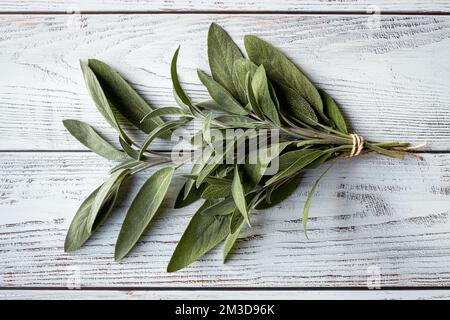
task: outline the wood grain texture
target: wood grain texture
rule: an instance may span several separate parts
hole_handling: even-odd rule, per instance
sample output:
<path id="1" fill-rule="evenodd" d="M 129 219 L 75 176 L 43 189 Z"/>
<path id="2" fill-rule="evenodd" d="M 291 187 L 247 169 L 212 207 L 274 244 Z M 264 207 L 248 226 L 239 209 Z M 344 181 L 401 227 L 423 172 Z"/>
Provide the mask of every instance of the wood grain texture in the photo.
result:
<path id="1" fill-rule="evenodd" d="M 373 6 L 377 6 L 382 12 L 402 11 L 417 12 L 450 12 L 450 4 L 445 0 L 397 0 L 393 1 L 385 0 L 285 0 L 278 1 L 266 0 L 243 1 L 235 0 L 208 1 L 204 0 L 183 0 L 179 1 L 157 0 L 148 1 L 142 0 L 105 0 L 101 1 L 79 0 L 58 1 L 52 0 L 45 1 L 41 0 L 25 1 L 3 0 L 0 3 L 0 10 L 4 12 L 15 12 L 28 11 L 43 12 L 50 11 L 54 12 L 93 11 L 99 12 L 106 11 L 147 11 L 156 12 L 179 11 L 213 11 L 217 12 L 224 11 L 263 11 L 318 12 L 341 11 L 348 12 L 373 10 Z"/>
<path id="2" fill-rule="evenodd" d="M 339 290 L 335 291 L 317 290 L 312 291 L 304 290 L 272 290 L 268 291 L 262 290 L 253 291 L 249 290 L 235 291 L 212 290 L 203 291 L 194 289 L 188 291 L 166 290 L 162 291 L 154 290 L 55 290 L 0 290 L 0 299 L 5 300 L 15 300 L 19 299 L 34 300 L 58 300 L 62 298 L 73 300 L 173 300 L 246 300 L 353 300 L 422 300 L 426 299 L 439 300 L 450 300 L 450 290 L 402 290 L 398 291 L 394 290 L 373 290 L 363 291 Z"/>
<path id="3" fill-rule="evenodd" d="M 450 282 L 450 210 L 450 154 L 426 154 L 423 161 L 409 159 L 403 162 L 386 158 L 365 156 L 357 159 L 341 161 L 322 181 L 311 209 L 312 217 L 309 222 L 309 241 L 304 237 L 299 216 L 307 194 L 320 170 L 306 172 L 300 187 L 293 196 L 273 209 L 255 214 L 252 229 L 245 232 L 229 262 L 222 265 L 220 250 L 215 250 L 196 263 L 181 272 L 166 274 L 165 269 L 171 254 L 185 227 L 198 204 L 181 210 L 170 209 L 181 183 L 179 179 L 169 190 L 170 197 L 163 205 L 167 210 L 160 215 L 134 251 L 121 264 L 113 261 L 114 244 L 127 206 L 144 178 L 140 177 L 128 183 L 129 196 L 121 200 L 118 208 L 106 225 L 78 253 L 63 254 L 63 241 L 70 221 L 81 202 L 105 177 L 112 163 L 100 160 L 94 154 L 74 152 L 10 152 L 1 152 L 0 157 L 0 287 L 68 287 L 76 278 L 81 287 L 193 287 L 365 287 L 373 269 L 379 268 L 381 275 L 381 286 L 448 286 Z"/>
<path id="4" fill-rule="evenodd" d="M 207 69 L 205 44 L 208 26 L 213 20 L 223 25 L 242 47 L 242 36 L 247 33 L 260 35 L 292 57 L 319 86 L 329 91 L 341 105 L 356 130 L 368 138 L 383 140 L 404 140 L 416 143 L 428 143 L 428 150 L 450 150 L 450 93 L 448 86 L 450 79 L 450 17 L 409 16 L 396 16 L 382 17 L 378 28 L 364 16 L 231 15 L 87 15 L 73 21 L 66 16 L 0 16 L 0 64 L 5 75 L 0 80 L 0 112 L 2 117 L 0 150 L 84 150 L 64 129 L 61 122 L 64 118 L 75 118 L 89 122 L 112 139 L 116 139 L 91 102 L 83 83 L 78 63 L 80 58 L 97 57 L 109 63 L 120 72 L 155 106 L 173 105 L 169 75 L 169 65 L 174 50 L 181 43 L 180 70 L 184 86 L 195 101 L 206 98 L 206 92 L 196 77 L 196 67 Z M 167 145 L 157 141 L 154 148 L 165 149 Z"/>

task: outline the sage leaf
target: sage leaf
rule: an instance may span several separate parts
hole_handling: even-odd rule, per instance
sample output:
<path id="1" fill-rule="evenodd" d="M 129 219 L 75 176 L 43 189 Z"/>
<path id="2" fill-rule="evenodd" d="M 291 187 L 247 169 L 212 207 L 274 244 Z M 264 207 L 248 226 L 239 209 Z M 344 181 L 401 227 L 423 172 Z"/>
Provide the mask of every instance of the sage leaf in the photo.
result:
<path id="1" fill-rule="evenodd" d="M 259 210 L 266 209 L 270 208 L 280 203 L 286 199 L 295 192 L 301 180 L 299 175 L 298 175 L 290 179 L 284 183 L 274 186 L 270 196 L 270 202 L 265 199 L 258 204 L 255 208 Z"/>
<path id="2" fill-rule="evenodd" d="M 154 140 L 155 138 L 160 137 L 171 130 L 179 126 L 188 122 L 189 121 L 185 119 L 182 119 L 178 120 L 168 121 L 158 126 L 149 133 L 141 148 L 140 149 L 138 156 L 138 160 L 142 160 L 143 158 L 144 153 L 150 145 Z"/>
<path id="3" fill-rule="evenodd" d="M 92 212 L 92 205 L 99 189 L 98 187 L 85 199 L 77 211 L 71 223 L 65 238 L 64 249 L 65 252 L 73 252 L 80 248 L 91 236 L 97 229 L 104 222 L 111 212 L 117 199 L 118 189 L 109 195 L 98 212 Z M 92 220 L 89 216 L 95 215 L 94 223 L 92 227 L 89 225 L 88 221 Z"/>
<path id="4" fill-rule="evenodd" d="M 207 100 L 197 103 L 196 106 L 201 109 L 205 109 L 215 111 L 224 112 L 228 112 L 228 108 L 226 106 L 222 106 L 218 104 L 218 103 L 211 99 L 209 100 Z"/>
<path id="5" fill-rule="evenodd" d="M 213 79 L 223 86 L 223 87 L 235 97 L 238 98 L 238 92 L 234 84 L 233 79 L 234 62 L 239 59 L 244 58 L 239 48 L 224 29 L 213 22 L 210 26 L 208 34 L 207 45 L 209 65 Z"/>
<path id="6" fill-rule="evenodd" d="M 154 217 L 162 202 L 166 194 L 172 179 L 175 169 L 172 167 L 166 167 L 155 172 L 144 184 L 134 199 L 128 211 L 117 240 L 115 248 L 115 260 L 117 261 L 126 256 L 135 245 L 146 229 L 147 227 Z"/>
<path id="7" fill-rule="evenodd" d="M 227 197 L 231 194 L 231 190 L 229 185 L 223 186 L 225 185 L 208 185 L 201 195 L 202 198 L 208 200 L 215 200 Z"/>
<path id="8" fill-rule="evenodd" d="M 345 134 L 348 134 L 348 128 L 344 117 L 338 106 L 331 96 L 330 96 L 323 90 L 319 90 L 320 95 L 321 95 L 325 110 L 326 115 L 331 119 L 336 126 L 337 129 L 341 132 Z"/>
<path id="9" fill-rule="evenodd" d="M 304 122 L 311 125 L 315 125 L 318 121 L 317 117 L 314 110 L 304 98 L 299 94 L 295 91 L 287 87 L 280 86 L 283 98 L 284 98 L 284 104 L 287 108 L 286 113 L 292 117 L 296 119 Z"/>
<path id="10" fill-rule="evenodd" d="M 258 68 L 251 60 L 241 58 L 234 61 L 233 80 L 234 85 L 237 91 L 240 102 L 244 105 L 246 105 L 249 103 L 247 95 L 246 82 L 246 77 L 248 72 L 252 78 Z"/>
<path id="11" fill-rule="evenodd" d="M 213 79 L 200 70 L 197 71 L 200 80 L 207 89 L 211 97 L 217 104 L 221 106 L 222 109 L 231 114 L 244 115 L 248 114 L 248 113 L 233 96 L 230 92 L 229 92 L 217 82 Z"/>
<path id="12" fill-rule="evenodd" d="M 248 101 L 249 106 L 250 104 L 250 109 L 253 110 L 257 117 L 261 120 L 265 120 L 265 116 L 263 112 L 258 104 L 258 101 L 257 101 L 253 90 L 251 77 L 249 72 L 248 74 L 247 72 L 245 83 L 246 83 L 246 93 Z"/>
<path id="13" fill-rule="evenodd" d="M 204 215 L 217 216 L 228 215 L 232 214 L 236 207 L 234 199 L 232 197 L 228 197 L 218 202 L 211 205 L 203 210 L 202 213 Z"/>
<path id="14" fill-rule="evenodd" d="M 215 118 L 218 121 L 226 125 L 228 126 L 226 127 L 245 128 L 253 129 L 262 128 L 266 126 L 250 118 L 243 116 L 223 115 L 224 116 L 219 116 Z"/>
<path id="15" fill-rule="evenodd" d="M 266 186 L 278 181 L 288 176 L 293 174 L 302 169 L 312 162 L 318 158 L 323 155 L 323 151 L 319 150 L 313 151 L 315 150 L 302 150 L 303 152 L 295 161 L 284 169 L 282 167 L 282 157 L 280 157 L 280 171 L 269 179 L 265 184 Z"/>
<path id="16" fill-rule="evenodd" d="M 269 79 L 268 84 L 269 90 L 271 98 L 275 105 L 278 111 L 280 110 L 280 103 L 275 89 L 273 85 Z"/>
<path id="17" fill-rule="evenodd" d="M 149 119 L 156 117 L 165 116 L 182 115 L 186 116 L 186 112 L 182 109 L 177 107 L 162 107 L 152 111 L 146 115 L 144 117 L 141 121 L 141 122 L 145 122 L 148 118 Z"/>
<path id="18" fill-rule="evenodd" d="M 245 175 L 252 183 L 255 187 L 259 183 L 261 179 L 264 175 L 271 161 L 277 157 L 282 153 L 285 148 L 291 144 L 291 142 L 281 142 L 281 143 L 267 147 L 268 148 L 258 150 L 257 159 L 257 163 L 253 164 L 247 162 L 244 166 Z M 263 157 L 260 155 L 266 155 Z"/>
<path id="19" fill-rule="evenodd" d="M 208 114 L 203 120 L 202 126 L 203 138 L 212 148 L 211 134 L 211 130 L 210 129 L 211 125 L 212 115 L 213 114 L 209 113 Z"/>
<path id="20" fill-rule="evenodd" d="M 323 176 L 331 169 L 334 163 L 332 163 L 319 177 L 315 182 L 312 187 L 307 197 L 307 199 L 304 206 L 302 217 L 302 221 L 306 238 L 308 238 L 307 233 L 307 224 L 309 216 L 309 212 L 311 205 L 313 197 L 316 191 L 318 185 Z"/>
<path id="21" fill-rule="evenodd" d="M 197 182 L 199 178 L 198 176 L 203 170 L 212 155 L 213 151 L 211 148 L 207 148 L 202 150 L 202 157 L 199 161 L 194 164 L 191 170 L 191 174 L 196 175 L 197 175 Z M 191 189 L 194 185 L 194 183 L 198 189 L 203 181 L 202 181 L 198 184 L 192 179 L 191 179 L 186 182 L 185 189 L 184 198 L 186 198 Z"/>
<path id="22" fill-rule="evenodd" d="M 190 112 L 194 114 L 200 113 L 197 107 L 193 105 L 191 101 L 187 95 L 184 91 L 179 81 L 177 69 L 177 61 L 179 53 L 180 47 L 178 47 L 173 56 L 171 63 L 171 78 L 172 82 L 174 99 L 181 108 L 186 112 Z"/>
<path id="23" fill-rule="evenodd" d="M 107 159 L 120 161 L 126 157 L 126 154 L 118 150 L 108 142 L 104 139 L 88 124 L 81 121 L 68 119 L 63 121 L 64 126 L 75 138 L 89 149 L 99 155 Z"/>
<path id="24" fill-rule="evenodd" d="M 272 80 L 280 84 L 290 88 L 297 92 L 311 104 L 321 117 L 325 120 L 327 119 L 323 112 L 323 106 L 321 98 L 316 88 L 311 82 L 294 63 L 289 60 L 284 54 L 265 41 L 255 36 L 249 35 L 244 37 L 244 43 L 248 56 L 255 64 L 264 66 L 268 76 Z"/>
<path id="25" fill-rule="evenodd" d="M 223 240 L 228 234 L 231 215 L 214 216 L 202 214 L 202 211 L 206 209 L 209 205 L 208 200 L 196 213 L 191 220 L 188 226 L 177 245 L 168 265 L 167 272 L 174 272 L 182 269 L 200 258 Z"/>
<path id="26" fill-rule="evenodd" d="M 187 184 L 185 183 L 179 193 L 176 199 L 174 206 L 175 209 L 182 208 L 187 206 L 195 202 L 200 199 L 203 192 L 206 186 L 207 185 L 202 185 L 198 190 L 195 186 L 191 186 L 189 190 L 189 192 L 185 193 L 185 190 L 187 186 Z"/>
<path id="27" fill-rule="evenodd" d="M 230 222 L 230 227 L 231 231 L 230 232 L 227 236 L 224 242 L 223 253 L 223 259 L 224 263 L 226 261 L 228 256 L 235 244 L 238 238 L 241 231 L 245 225 L 245 221 L 242 215 L 237 209 L 236 213 L 238 214 L 233 214 L 231 224 Z"/>
<path id="28" fill-rule="evenodd" d="M 125 153 L 130 157 L 138 161 L 146 160 L 149 158 L 144 155 L 140 155 L 140 151 L 139 150 L 135 150 L 131 144 L 130 144 L 121 137 L 119 137 L 119 142 L 121 145 Z"/>
<path id="29" fill-rule="evenodd" d="M 256 71 L 252 80 L 252 86 L 254 94 L 258 108 L 262 111 L 264 115 L 268 118 L 275 124 L 279 127 L 281 125 L 277 109 L 272 99 L 270 94 L 268 81 L 265 70 L 263 65 L 260 65 Z"/>
<path id="30" fill-rule="evenodd" d="M 117 171 L 110 175 L 108 179 L 100 186 L 97 192 L 92 204 L 91 213 L 88 218 L 87 224 L 87 228 L 91 231 L 93 230 L 94 223 L 97 217 L 97 214 L 108 200 L 111 194 L 115 193 L 121 185 L 126 178 L 130 176 L 130 171 L 126 169 L 122 169 Z"/>
<path id="31" fill-rule="evenodd" d="M 96 76 L 89 66 L 84 61 L 80 61 L 80 64 L 86 86 L 94 103 L 99 111 L 106 120 L 111 126 L 117 130 L 119 130 L 120 127 L 113 111 L 110 106 L 108 101 L 98 80 Z"/>
<path id="32" fill-rule="evenodd" d="M 96 75 L 107 98 L 121 114 L 135 126 L 146 133 L 151 132 L 154 128 L 163 123 L 161 119 L 157 118 L 153 118 L 141 123 L 144 116 L 154 110 L 147 103 L 118 73 L 105 63 L 95 59 L 90 59 L 88 62 L 89 67 Z"/>
<path id="33" fill-rule="evenodd" d="M 125 160 L 111 169 L 109 172 L 111 174 L 121 169 L 131 169 L 140 165 L 145 164 L 145 162 L 136 160 L 134 159 L 129 159 Z"/>
<path id="34" fill-rule="evenodd" d="M 234 176 L 231 188 L 231 192 L 236 206 L 239 210 L 243 216 L 248 225 L 250 226 L 249 215 L 247 207 L 247 205 L 245 197 L 244 188 L 241 182 L 238 166 L 235 166 Z"/>

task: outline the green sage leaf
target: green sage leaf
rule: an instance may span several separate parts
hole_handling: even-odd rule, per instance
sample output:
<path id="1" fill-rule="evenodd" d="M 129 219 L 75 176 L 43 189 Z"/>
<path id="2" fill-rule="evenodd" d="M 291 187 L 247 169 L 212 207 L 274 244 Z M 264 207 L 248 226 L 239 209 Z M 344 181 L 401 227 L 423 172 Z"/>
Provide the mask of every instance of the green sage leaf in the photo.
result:
<path id="1" fill-rule="evenodd" d="M 312 162 L 318 158 L 323 155 L 323 151 L 319 150 L 316 151 L 312 150 L 300 150 L 303 152 L 298 152 L 298 158 L 290 164 L 285 168 L 283 168 L 283 157 L 284 155 L 280 157 L 280 171 L 268 180 L 265 184 L 266 186 L 278 181 L 295 173 L 302 169 Z M 292 151 L 291 154 L 296 151 Z"/>
<path id="2" fill-rule="evenodd" d="M 249 106 L 250 104 L 250 109 L 254 111 L 254 112 L 260 119 L 261 120 L 265 120 L 265 116 L 263 112 L 260 108 L 257 101 L 253 90 L 251 77 L 250 74 L 251 73 L 247 73 L 245 82 L 246 86 L 246 94 L 248 102 Z"/>
<path id="3" fill-rule="evenodd" d="M 92 205 L 99 189 L 98 188 L 90 194 L 83 202 L 77 211 L 71 223 L 65 239 L 64 248 L 64 252 L 73 252 L 80 248 L 103 223 L 111 212 L 117 199 L 118 189 L 110 194 L 108 198 L 107 198 L 98 212 L 92 212 Z M 95 215 L 94 223 L 92 227 L 89 226 L 88 221 L 92 220 L 90 215 Z"/>
<path id="4" fill-rule="evenodd" d="M 226 115 L 222 115 L 224 116 L 219 116 L 215 118 L 218 121 L 230 127 L 243 128 L 247 128 L 252 129 L 261 128 L 265 125 L 252 119 L 248 117 L 242 116 Z"/>
<path id="5" fill-rule="evenodd" d="M 213 22 L 210 26 L 208 34 L 208 59 L 213 79 L 223 86 L 229 92 L 235 97 L 238 98 L 238 92 L 233 82 L 234 62 L 239 59 L 244 58 L 238 47 L 224 29 Z"/>
<path id="6" fill-rule="evenodd" d="M 208 200 L 197 212 L 193 217 L 183 235 L 178 243 L 169 263 L 167 268 L 167 272 L 174 272 L 182 269 L 200 258 L 223 240 L 228 234 L 231 215 L 214 216 L 202 214 L 202 211 L 206 209 L 209 205 Z"/>
<path id="7" fill-rule="evenodd" d="M 243 115 L 249 114 L 248 113 L 233 96 L 230 92 L 229 92 L 217 82 L 213 79 L 200 70 L 198 70 L 198 76 L 200 80 L 207 89 L 211 97 L 217 104 L 221 106 L 222 110 L 227 110 L 225 111 L 232 114 Z"/>
<path id="8" fill-rule="evenodd" d="M 258 108 L 262 111 L 265 116 L 278 126 L 280 126 L 280 121 L 278 113 L 277 108 L 272 99 L 269 89 L 268 79 L 267 79 L 265 70 L 263 65 L 260 65 L 256 71 L 252 80 L 252 86 L 254 94 Z"/>
<path id="9" fill-rule="evenodd" d="M 128 159 L 126 160 L 125 160 L 111 169 L 109 172 L 111 174 L 121 169 L 131 169 L 140 165 L 145 164 L 145 162 L 144 161 L 140 161 L 133 159 Z"/>
<path id="10" fill-rule="evenodd" d="M 318 121 L 317 117 L 314 110 L 304 98 L 297 92 L 288 87 L 280 86 L 283 99 L 284 97 L 284 102 L 287 108 L 286 113 L 292 117 L 296 119 L 311 125 L 315 125 Z"/>
<path id="11" fill-rule="evenodd" d="M 176 128 L 188 122 L 189 121 L 185 119 L 182 119 L 178 120 L 168 121 L 160 125 L 151 131 L 148 135 L 141 148 L 140 149 L 138 156 L 138 160 L 142 160 L 144 155 L 144 153 L 153 141 L 158 137 L 160 137 L 171 130 Z"/>
<path id="12" fill-rule="evenodd" d="M 182 115 L 186 116 L 186 112 L 182 109 L 177 107 L 162 107 L 152 111 L 146 115 L 144 117 L 141 121 L 141 122 L 145 122 L 148 118 L 149 119 L 156 117 L 165 116 Z"/>
<path id="13" fill-rule="evenodd" d="M 323 90 L 319 90 L 320 95 L 321 95 L 325 110 L 326 115 L 331 119 L 336 126 L 337 129 L 341 132 L 345 134 L 348 134 L 348 128 L 344 117 L 338 106 L 332 97 L 329 95 Z"/>
<path id="14" fill-rule="evenodd" d="M 224 263 L 227 260 L 228 256 L 235 244 L 238 238 L 241 231 L 245 225 L 245 220 L 239 210 L 236 210 L 235 214 L 233 214 L 230 225 L 231 230 L 229 234 L 227 236 L 224 242 L 223 253 L 223 259 Z"/>
<path id="15" fill-rule="evenodd" d="M 238 93 L 239 99 L 242 104 L 246 105 L 249 103 L 247 95 L 246 82 L 246 77 L 248 72 L 252 78 L 258 68 L 251 60 L 241 58 L 234 61 L 233 80 L 234 85 Z"/>
<path id="16" fill-rule="evenodd" d="M 296 91 L 311 104 L 321 117 L 325 120 L 327 119 L 323 112 L 323 106 L 321 98 L 316 88 L 311 82 L 294 63 L 289 60 L 284 54 L 265 41 L 255 36 L 249 35 L 244 37 L 244 44 L 248 55 L 251 60 L 258 65 L 263 65 L 270 79 L 280 84 L 290 88 Z"/>
<path id="17" fill-rule="evenodd" d="M 162 119 L 156 118 L 152 118 L 140 123 L 144 116 L 153 110 L 141 96 L 113 69 L 105 63 L 95 59 L 89 59 L 88 66 L 96 75 L 107 98 L 121 114 L 135 126 L 146 133 L 150 132 L 159 125 L 163 123 Z"/>
<path id="18" fill-rule="evenodd" d="M 88 124 L 81 121 L 75 120 L 63 120 L 63 123 L 66 129 L 80 142 L 92 151 L 101 156 L 107 159 L 120 161 L 127 157 L 125 153 L 118 150 L 108 142 L 104 139 Z"/>
<path id="19" fill-rule="evenodd" d="M 208 200 L 213 200 L 225 198 L 227 197 L 231 194 L 231 190 L 229 185 L 208 185 L 201 195 L 202 198 Z"/>
<path id="20" fill-rule="evenodd" d="M 124 151 L 127 155 L 133 159 L 138 160 L 136 161 L 146 160 L 149 158 L 143 155 L 140 155 L 140 151 L 133 148 L 133 146 L 122 138 L 123 137 L 119 137 L 119 141 Z"/>
<path id="21" fill-rule="evenodd" d="M 185 192 L 186 186 L 187 188 L 187 183 L 185 183 L 179 193 L 176 199 L 174 206 L 175 209 L 182 208 L 187 206 L 195 202 L 200 199 L 203 192 L 206 186 L 207 185 L 202 185 L 198 190 L 195 186 L 191 186 L 189 190 L 189 192 Z"/>
<path id="22" fill-rule="evenodd" d="M 280 203 L 286 199 L 295 192 L 300 182 L 300 175 L 298 175 L 281 184 L 274 186 L 271 192 L 270 197 L 270 202 L 265 199 L 258 204 L 255 208 L 259 210 L 266 209 L 270 208 Z"/>
<path id="23" fill-rule="evenodd" d="M 115 246 L 115 259 L 120 260 L 128 254 L 129 252 L 135 245 L 146 229 L 147 227 L 154 217 L 162 202 L 166 194 L 172 179 L 175 169 L 172 167 L 166 167 L 155 172 L 144 184 L 134 199 L 128 211 Z"/>
<path id="24" fill-rule="evenodd" d="M 312 187 L 310 192 L 307 197 L 307 199 L 304 206 L 302 217 L 302 221 L 304 229 L 305 236 L 308 238 L 307 233 L 307 224 L 309 216 L 309 212 L 311 205 L 313 197 L 316 191 L 318 185 L 323 176 L 331 169 L 334 163 L 332 163 L 319 177 L 315 182 Z"/>
<path id="25" fill-rule="evenodd" d="M 236 205 L 233 198 L 232 197 L 228 197 L 218 202 L 211 205 L 203 210 L 202 213 L 204 215 L 217 216 L 228 215 L 232 214 L 235 209 L 236 209 Z"/>
<path id="26" fill-rule="evenodd" d="M 231 192 L 236 206 L 239 210 L 243 216 L 248 225 L 250 226 L 249 215 L 246 201 L 245 196 L 244 188 L 241 182 L 240 175 L 237 164 L 235 167 L 234 176 L 231 188 Z"/>
<path id="27" fill-rule="evenodd" d="M 100 211 L 104 205 L 108 200 L 111 194 L 116 192 L 126 178 L 130 176 L 130 171 L 126 169 L 122 169 L 117 171 L 110 175 L 108 179 L 102 184 L 97 192 L 92 204 L 91 213 L 87 222 L 87 226 L 92 232 L 97 215 Z"/>
<path id="28" fill-rule="evenodd" d="M 202 126 L 203 138 L 208 144 L 212 146 L 211 137 L 211 131 L 210 129 L 211 125 L 212 115 L 213 114 L 209 113 L 208 114 L 203 120 Z"/>
<path id="29" fill-rule="evenodd" d="M 253 164 L 247 163 L 244 166 L 245 174 L 255 187 L 258 184 L 264 175 L 271 161 L 277 157 L 282 153 L 285 148 L 291 144 L 291 142 L 281 142 L 279 144 L 267 147 L 268 148 L 258 150 L 257 163 Z M 260 155 L 266 155 L 263 157 Z"/>

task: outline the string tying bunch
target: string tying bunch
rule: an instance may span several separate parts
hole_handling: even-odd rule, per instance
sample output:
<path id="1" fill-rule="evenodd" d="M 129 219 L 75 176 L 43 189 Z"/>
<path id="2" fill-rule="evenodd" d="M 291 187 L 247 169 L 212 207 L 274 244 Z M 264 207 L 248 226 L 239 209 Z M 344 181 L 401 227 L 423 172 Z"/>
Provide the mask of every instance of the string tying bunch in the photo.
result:
<path id="1" fill-rule="evenodd" d="M 351 159 L 352 157 L 360 155 L 361 151 L 362 152 L 364 145 L 364 139 L 363 137 L 358 135 L 354 133 L 349 135 L 352 137 L 353 146 L 349 156 Z"/>

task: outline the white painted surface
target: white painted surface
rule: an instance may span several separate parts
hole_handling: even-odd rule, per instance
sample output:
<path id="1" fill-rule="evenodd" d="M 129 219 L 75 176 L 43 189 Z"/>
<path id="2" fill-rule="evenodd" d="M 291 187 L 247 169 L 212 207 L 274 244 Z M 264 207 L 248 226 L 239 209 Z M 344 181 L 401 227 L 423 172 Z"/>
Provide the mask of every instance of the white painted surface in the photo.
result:
<path id="1" fill-rule="evenodd" d="M 358 11 L 371 13 L 375 11 L 388 12 L 450 12 L 450 3 L 446 0 L 350 0 L 328 1 L 320 0 L 254 0 L 250 1 L 230 0 L 213 1 L 203 0 L 178 0 L 174 1 L 162 0 L 104 0 L 100 1 L 84 0 L 67 0 L 63 1 L 51 0 L 16 1 L 12 0 L 1 0 L 0 5 L 0 10 L 4 12 L 18 12 L 25 11 L 46 12 L 50 11 L 54 12 L 94 11 L 100 12 L 104 11 L 108 12 L 139 11 L 149 12 L 186 11 L 233 11 L 240 12 L 244 11 L 299 12 L 321 12 L 338 11 L 351 12 Z"/>
<path id="2" fill-rule="evenodd" d="M 322 181 L 311 210 L 312 217 L 309 223 L 309 240 L 305 239 L 299 217 L 306 195 L 320 170 L 306 173 L 301 186 L 293 196 L 273 209 L 254 214 L 253 229 L 245 232 L 229 262 L 222 265 L 220 249 L 214 251 L 181 272 L 167 274 L 165 269 L 176 244 L 198 204 L 179 210 L 170 209 L 181 182 L 175 183 L 169 191 L 170 197 L 163 206 L 167 209 L 157 219 L 135 250 L 121 264 L 113 261 L 114 244 L 127 206 L 144 178 L 137 179 L 129 185 L 130 195 L 123 200 L 107 224 L 78 253 L 63 254 L 63 242 L 68 225 L 79 204 L 105 177 L 110 164 L 89 153 L 16 153 L 1 153 L 0 246 L 1 250 L 0 269 L 2 273 L 1 285 L 5 287 L 65 287 L 76 274 L 81 287 L 278 287 L 366 287 L 375 270 L 381 273 L 381 286 L 447 286 L 450 281 L 450 226 L 449 213 L 450 155 L 425 154 L 422 163 L 412 158 L 402 162 L 381 157 L 364 157 L 340 162 Z"/>
<path id="3" fill-rule="evenodd" d="M 450 286 L 450 154 L 450 56 L 450 16 L 382 16 L 380 28 L 373 28 L 367 16 L 345 15 L 306 16 L 296 15 L 173 14 L 169 15 L 82 15 L 80 20 L 75 16 L 44 14 L 40 15 L 0 15 L 0 112 L 1 116 L 0 165 L 0 287 L 22 290 L 0 290 L 1 298 L 108 298 L 177 299 L 194 294 L 200 299 L 210 294 L 202 291 L 121 291 L 116 288 L 239 287 L 366 287 L 374 267 L 380 271 L 381 286 L 446 287 Z M 184 85 L 195 100 L 206 96 L 195 77 L 195 67 L 206 68 L 205 41 L 207 26 L 212 20 L 222 24 L 239 42 L 244 33 L 257 34 L 272 42 L 300 64 L 316 83 L 336 97 L 356 130 L 368 138 L 429 143 L 422 163 L 410 158 L 404 162 L 378 157 L 364 157 L 340 163 L 323 181 L 313 206 L 309 240 L 304 239 L 299 217 L 303 202 L 318 171 L 309 172 L 295 195 L 273 210 L 256 215 L 253 231 L 247 231 L 230 261 L 223 266 L 218 249 L 180 273 L 166 274 L 165 267 L 175 246 L 196 206 L 183 210 L 169 210 L 160 216 L 133 253 L 121 263 L 112 262 L 113 246 L 130 196 L 125 199 L 104 228 L 79 252 L 67 255 L 62 252 L 64 236 L 71 218 L 84 197 L 106 177 L 107 168 L 113 165 L 86 151 L 63 130 L 61 119 L 74 118 L 87 121 L 103 132 L 109 131 L 87 96 L 78 67 L 78 58 L 97 57 L 109 62 L 129 79 L 153 105 L 173 105 L 168 72 L 171 55 L 178 44 L 182 45 L 179 67 Z M 449 298 L 448 291 L 313 291 L 297 290 L 293 292 L 279 291 L 272 298 L 343 298 Z M 387 10 L 418 11 L 448 11 L 448 1 L 379 1 Z M 142 1 L 79 2 L 82 10 L 150 10 Z M 0 10 L 65 11 L 57 1 L 31 2 L 0 1 Z M 301 10 L 329 10 L 362 10 L 367 2 L 333 2 L 303 1 Z M 222 1 L 204 10 L 265 10 L 266 1 L 261 0 L 246 9 L 231 1 Z M 81 287 L 100 287 L 111 290 L 83 291 L 23 290 L 28 288 L 66 288 L 78 271 Z M 213 298 L 269 297 L 273 292 L 240 292 L 214 291 Z M 152 10 L 198 10 L 197 2 L 183 1 L 178 8 L 169 2 L 155 1 Z M 293 1 L 285 1 L 270 10 L 292 10 Z M 179 180 L 165 205 L 169 209 L 179 186 Z M 129 186 L 133 194 L 142 177 Z M 155 147 L 165 150 L 169 145 L 159 141 Z M 110 130 L 107 138 L 115 139 Z"/>
<path id="4" fill-rule="evenodd" d="M 213 21 L 222 24 L 241 45 L 243 34 L 257 34 L 268 40 L 292 57 L 319 86 L 329 91 L 341 105 L 354 129 L 367 138 L 378 140 L 403 140 L 415 143 L 427 143 L 430 150 L 450 150 L 450 92 L 448 88 L 450 81 L 450 17 L 384 17 L 380 23 L 380 28 L 369 28 L 366 16 L 329 16 L 207 15 L 89 15 L 83 17 L 81 26 L 70 26 L 66 16 L 0 16 L 0 64 L 6 77 L 0 77 L 0 96 L 2 119 L 2 136 L 0 150 L 83 150 L 85 149 L 64 130 L 62 119 L 75 118 L 86 121 L 115 141 L 112 130 L 101 117 L 89 97 L 79 69 L 79 59 L 96 57 L 107 61 L 133 83 L 154 106 L 174 105 L 169 74 L 169 67 L 173 52 L 180 43 L 181 49 L 179 70 L 185 87 L 195 101 L 206 99 L 206 92 L 196 76 L 196 68 L 208 69 L 205 48 L 208 25 Z M 158 142 L 154 148 L 166 149 L 168 145 Z"/>
<path id="5" fill-rule="evenodd" d="M 422 300 L 426 299 L 441 300 L 450 300 L 450 290 L 370 290 L 365 291 L 345 290 L 328 291 L 324 290 L 288 290 L 284 291 L 280 290 L 257 290 L 225 291 L 221 290 L 209 291 L 202 291 L 196 290 L 184 291 L 132 290 L 91 290 L 87 291 L 83 290 L 2 290 L 0 293 L 0 299 L 10 300 L 17 299 L 44 300 L 58 300 L 64 297 L 67 299 L 78 300 L 82 299 L 99 300 L 183 300 L 187 299 L 194 300 L 223 300 L 225 304 L 227 300 L 336 300 Z"/>

